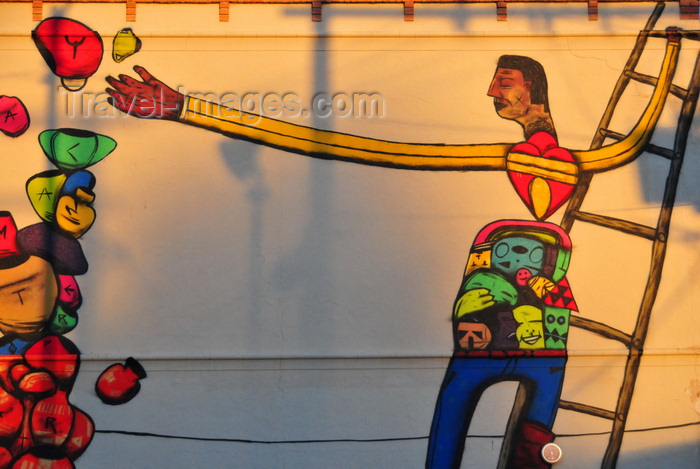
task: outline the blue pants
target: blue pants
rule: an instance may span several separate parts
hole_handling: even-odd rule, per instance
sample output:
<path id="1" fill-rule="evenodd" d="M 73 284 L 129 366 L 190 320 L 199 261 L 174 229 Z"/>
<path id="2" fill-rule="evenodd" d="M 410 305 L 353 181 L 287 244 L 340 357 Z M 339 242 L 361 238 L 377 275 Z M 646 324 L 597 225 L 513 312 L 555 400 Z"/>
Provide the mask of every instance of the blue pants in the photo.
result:
<path id="1" fill-rule="evenodd" d="M 525 413 L 525 419 L 533 421 L 551 429 L 558 407 L 564 375 L 566 357 L 474 358 L 453 357 L 447 369 L 437 402 L 431 429 L 426 464 L 426 469 L 459 469 L 465 444 L 465 440 L 472 416 L 483 391 L 493 384 L 504 381 L 521 381 L 528 389 Z"/>

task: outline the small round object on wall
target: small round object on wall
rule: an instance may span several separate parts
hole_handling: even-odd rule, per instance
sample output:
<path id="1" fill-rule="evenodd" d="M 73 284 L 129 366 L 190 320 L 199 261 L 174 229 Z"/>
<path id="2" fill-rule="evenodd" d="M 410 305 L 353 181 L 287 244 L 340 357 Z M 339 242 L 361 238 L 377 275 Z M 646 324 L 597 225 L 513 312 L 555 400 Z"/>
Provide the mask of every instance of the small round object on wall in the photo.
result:
<path id="1" fill-rule="evenodd" d="M 541 455 L 544 460 L 548 463 L 552 464 L 557 462 L 561 460 L 562 454 L 562 450 L 557 444 L 553 443 L 549 443 L 544 445 L 541 451 Z"/>
<path id="2" fill-rule="evenodd" d="M 116 363 L 109 366 L 98 378 L 95 385 L 95 389 L 98 396 L 105 404 L 114 405 L 124 404 L 137 395 L 141 387 L 139 380 L 146 378 L 147 374 L 142 365 L 133 357 L 129 357 L 124 364 Z"/>

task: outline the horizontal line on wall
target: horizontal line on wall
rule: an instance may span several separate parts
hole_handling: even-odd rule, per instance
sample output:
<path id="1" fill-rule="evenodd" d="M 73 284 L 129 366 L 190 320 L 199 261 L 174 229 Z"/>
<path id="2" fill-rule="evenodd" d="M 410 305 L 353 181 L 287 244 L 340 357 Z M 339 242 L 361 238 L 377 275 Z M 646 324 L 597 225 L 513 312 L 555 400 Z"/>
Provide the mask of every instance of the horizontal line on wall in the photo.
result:
<path id="1" fill-rule="evenodd" d="M 293 4 L 304 4 L 309 5 L 316 2 L 316 0 L 223 0 L 230 4 L 282 5 Z M 324 5 L 359 4 L 367 5 L 388 4 L 403 4 L 407 0 L 318 0 L 318 2 Z M 415 4 L 445 4 L 456 5 L 479 4 L 494 4 L 497 0 L 410 0 Z M 222 0 L 133 0 L 134 3 L 143 4 L 217 4 Z M 577 4 L 588 3 L 589 0 L 503 0 L 504 3 L 512 4 L 525 4 L 529 3 L 544 4 Z M 118 3 L 126 3 L 126 0 L 46 0 L 45 4 L 70 3 L 92 3 L 96 4 L 103 3 L 109 4 Z M 602 4 L 653 4 L 656 0 L 597 0 Z M 31 3 L 35 0 L 0 0 L 0 3 Z M 667 0 L 668 3 L 678 3 L 678 0 Z"/>
<path id="2" fill-rule="evenodd" d="M 97 429 L 94 433 L 109 434 L 117 434 L 127 436 L 147 437 L 156 438 L 211 442 L 258 444 L 270 445 L 275 444 L 309 444 L 332 443 L 380 443 L 404 441 L 423 440 L 428 439 L 429 436 L 376 438 L 368 439 L 349 438 L 335 439 L 311 439 L 289 440 L 259 440 L 236 438 L 225 438 L 207 437 L 185 436 L 121 430 Z M 675 429 L 700 425 L 700 421 L 672 425 L 642 428 L 625 430 L 625 433 L 634 433 Z M 558 434 L 557 438 L 563 438 L 593 436 L 607 435 L 611 433 L 609 430 L 602 432 L 575 433 L 565 434 Z M 498 439 L 503 438 L 505 435 L 467 435 L 467 438 L 475 438 Z"/>
<path id="3" fill-rule="evenodd" d="M 537 38 L 599 38 L 603 39 L 616 38 L 636 38 L 638 31 L 621 32 L 617 33 L 609 32 L 599 32 L 560 33 L 554 32 L 546 33 L 516 32 L 512 31 L 479 33 L 477 32 L 448 34 L 443 31 L 432 33 L 414 33 L 408 34 L 373 32 L 324 33 L 320 34 L 309 33 L 285 34 L 255 33 L 256 32 L 243 33 L 138 33 L 139 38 L 144 39 L 272 39 L 323 39 L 340 38 L 403 39 L 482 39 Z M 4 31 L 0 33 L 0 37 L 24 39 L 32 37 L 29 33 Z M 101 38 L 113 40 L 113 35 L 103 34 Z"/>
<path id="4" fill-rule="evenodd" d="M 429 355 L 423 354 L 411 355 L 407 354 L 399 355 L 310 355 L 288 355 L 284 356 L 276 355 L 243 356 L 205 355 L 186 356 L 178 355 L 143 355 L 136 357 L 140 360 L 159 361 L 224 361 L 228 360 L 241 361 L 266 361 L 320 360 L 437 360 L 449 359 L 452 354 L 443 354 Z M 668 356 L 672 357 L 683 356 L 690 357 L 700 355 L 700 349 L 690 348 L 686 349 L 659 349 L 644 351 L 643 356 L 650 357 L 659 357 Z M 571 351 L 567 352 L 570 358 L 615 357 L 627 357 L 627 350 L 603 350 Z M 106 354 L 102 355 L 90 354 L 81 355 L 81 361 L 106 361 L 123 359 L 124 355 Z"/>
<path id="5" fill-rule="evenodd" d="M 169 358 L 151 359 L 146 357 L 135 355 L 136 359 L 150 372 L 192 372 L 271 373 L 284 373 L 305 371 L 312 372 L 349 372 L 368 371 L 372 372 L 389 371 L 400 373 L 410 373 L 420 371 L 443 374 L 450 356 L 420 357 L 353 357 L 295 358 L 291 357 L 279 358 Z M 690 353 L 647 357 L 641 361 L 641 368 L 660 370 L 680 368 L 692 370 L 696 366 L 697 356 Z M 586 372 L 603 367 L 607 368 L 624 369 L 626 357 L 621 355 L 612 357 L 598 355 L 585 357 L 570 357 L 567 367 L 571 369 Z M 115 358 L 81 359 L 81 371 L 99 374 L 109 365 L 115 363 L 124 363 L 126 356 Z"/>

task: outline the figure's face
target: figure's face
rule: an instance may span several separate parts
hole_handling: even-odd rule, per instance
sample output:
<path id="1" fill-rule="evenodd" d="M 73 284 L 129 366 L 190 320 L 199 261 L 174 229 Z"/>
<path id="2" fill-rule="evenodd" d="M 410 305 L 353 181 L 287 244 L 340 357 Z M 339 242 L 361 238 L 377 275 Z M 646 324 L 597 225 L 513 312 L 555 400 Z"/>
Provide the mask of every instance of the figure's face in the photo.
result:
<path id="1" fill-rule="evenodd" d="M 545 345 L 544 334 L 542 320 L 542 313 L 540 309 L 530 305 L 524 305 L 517 308 L 513 312 L 514 319 L 519 323 L 516 332 L 516 336 L 519 343 L 519 348 L 524 349 L 542 349 Z"/>
<path id="2" fill-rule="evenodd" d="M 544 323 L 546 343 L 548 349 L 565 349 L 568 335 L 569 326 L 570 310 L 561 308 L 545 307 L 545 319 Z"/>
<path id="3" fill-rule="evenodd" d="M 496 71 L 488 91 L 487 95 L 494 98 L 494 106 L 499 116 L 505 119 L 516 120 L 523 118 L 527 115 L 531 106 L 531 93 L 530 95 L 531 82 L 525 81 L 520 70 L 503 68 L 498 68 Z"/>
<path id="4" fill-rule="evenodd" d="M 65 195 L 60 198 L 57 205 L 55 215 L 58 226 L 76 238 L 81 237 L 94 223 L 96 214 L 94 208 L 90 205 L 94 199 L 94 194 L 87 192 L 81 188 L 77 188 L 75 195 Z"/>
<path id="5" fill-rule="evenodd" d="M 0 269 L 0 332 L 6 335 L 11 334 L 23 335 L 36 333 L 42 330 L 53 311 L 58 292 L 56 277 L 50 263 L 38 257 L 30 257 L 27 261 L 14 268 Z"/>
<path id="6" fill-rule="evenodd" d="M 458 325 L 458 338 L 460 346 L 465 349 L 470 350 L 477 349 L 481 350 L 486 348 L 490 342 L 491 338 L 491 333 L 489 329 L 485 324 L 479 323 L 474 323 L 460 322 Z"/>
<path id="7" fill-rule="evenodd" d="M 542 269 L 544 258 L 544 243 L 533 239 L 522 237 L 513 236 L 499 240 L 493 247 L 491 255 L 491 267 L 508 275 L 512 275 L 518 278 L 525 277 L 525 281 L 532 276 L 537 276 Z"/>

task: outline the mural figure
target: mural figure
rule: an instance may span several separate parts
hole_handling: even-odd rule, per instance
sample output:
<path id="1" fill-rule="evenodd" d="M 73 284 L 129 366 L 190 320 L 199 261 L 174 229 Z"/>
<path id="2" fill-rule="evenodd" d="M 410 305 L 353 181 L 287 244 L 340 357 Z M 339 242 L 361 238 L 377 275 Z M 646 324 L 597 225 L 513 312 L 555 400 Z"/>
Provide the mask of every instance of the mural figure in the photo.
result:
<path id="1" fill-rule="evenodd" d="M 96 178 L 87 168 L 99 162 L 116 148 L 116 142 L 109 137 L 85 130 L 64 128 L 40 132 L 39 143 L 46 156 L 56 168 L 31 176 L 26 184 L 27 197 L 42 222 L 18 230 L 10 211 L 0 211 L 0 369 L 0 468 L 71 468 L 90 443 L 94 434 L 94 423 L 90 417 L 68 401 L 79 368 L 79 350 L 65 335 L 77 326 L 82 297 L 75 277 L 86 273 L 89 267 L 78 240 L 93 226 L 97 214 L 93 206 Z M 32 38 L 51 71 L 60 77 L 62 86 L 76 92 L 99 67 L 103 54 L 103 45 L 100 35 L 82 23 L 69 18 L 53 17 L 42 21 L 32 33 Z M 146 377 L 145 369 L 133 358 L 129 358 L 124 365 L 114 364 L 102 373 L 95 386 L 97 394 L 104 402 L 114 405 L 130 401 L 140 390 L 140 380 Z M 22 135 L 29 126 L 29 113 L 19 97 L 0 96 L 0 131 L 13 138 Z M 120 61 L 140 50 L 140 41 L 127 27 L 115 37 L 114 59 Z"/>
<path id="2" fill-rule="evenodd" d="M 483 391 L 493 384 L 503 381 L 520 381 L 527 389 L 525 419 L 519 422 L 508 459 L 508 468 L 549 468 L 540 455 L 541 449 L 555 439 L 551 430 L 556 415 L 564 377 L 569 314 L 576 306 L 565 278 L 571 254 L 571 242 L 566 231 L 551 223 L 510 220 L 495 222 L 485 227 L 477 236 L 470 252 L 464 279 L 456 300 L 453 313 L 454 352 L 441 387 L 432 424 L 426 463 L 426 468 L 459 468 L 471 419 Z M 526 57 L 502 56 L 488 91 L 500 117 L 517 122 L 522 128 L 527 141 L 514 146 L 510 152 L 522 167 L 513 165 L 509 168 L 509 177 L 520 197 L 538 220 L 548 217 L 567 201 L 576 182 L 532 171 L 526 166 L 535 158 L 541 157 L 575 169 L 574 158 L 570 152 L 558 146 L 553 120 L 549 111 L 546 74 L 540 63 Z M 564 291 L 554 299 L 551 291 Z"/>
<path id="3" fill-rule="evenodd" d="M 500 58 L 488 92 L 500 117 L 517 122 L 522 127 L 526 141 L 515 144 L 476 144 L 454 145 L 393 142 L 311 128 L 256 115 L 180 94 L 139 66 L 133 67 L 141 80 L 125 75 L 107 78 L 112 105 L 131 116 L 171 120 L 311 157 L 402 169 L 459 171 L 476 170 L 505 170 L 514 188 L 537 221 L 501 220 L 488 225 L 478 234 L 471 249 L 465 275 L 453 311 L 454 352 L 437 400 L 426 463 L 427 468 L 459 468 L 471 417 L 482 392 L 492 384 L 505 380 L 520 381 L 527 389 L 525 418 L 519 423 L 508 460 L 508 468 L 550 468 L 541 456 L 541 449 L 555 438 L 551 431 L 559 400 L 566 361 L 566 345 L 570 312 L 577 309 L 565 276 L 571 252 L 571 242 L 564 229 L 544 221 L 568 200 L 582 175 L 606 171 L 634 161 L 649 141 L 666 100 L 679 56 L 680 34 L 676 28 L 669 28 L 664 59 L 649 103 L 629 134 L 615 143 L 592 150 L 572 151 L 559 147 L 548 103 L 546 78 L 542 65 L 528 57 L 505 55 Z"/>
<path id="4" fill-rule="evenodd" d="M 496 111 L 504 118 L 516 121 L 523 127 L 529 145 L 517 146 L 511 143 L 485 144 L 431 144 L 395 142 L 311 128 L 223 106 L 178 93 L 140 66 L 133 67 L 141 80 L 122 74 L 118 78 L 108 77 L 110 101 L 115 107 L 132 116 L 176 121 L 257 143 L 312 157 L 402 169 L 442 171 L 506 170 L 517 190 L 538 219 L 542 219 L 567 197 L 561 194 L 577 183 L 581 174 L 606 171 L 625 164 L 635 159 L 649 140 L 665 103 L 678 59 L 681 38 L 676 29 L 670 29 L 666 52 L 657 83 L 648 105 L 635 126 L 624 139 L 595 150 L 568 151 L 557 146 L 546 102 L 528 102 L 529 91 L 537 77 L 518 77 L 526 71 L 515 72 L 515 77 L 508 77 L 505 71 L 514 69 L 501 68 L 502 73 L 497 72 L 492 85 Z M 520 58 L 534 68 L 532 61 Z M 537 95 L 529 99 L 540 100 Z M 519 97 L 518 92 L 528 92 Z"/>
<path id="5" fill-rule="evenodd" d="M 453 313 L 454 352 L 441 387 L 431 431 L 426 467 L 459 468 L 470 421 L 482 393 L 490 385 L 503 381 L 521 381 L 528 391 L 527 415 L 516 431 L 515 442 L 508 467 L 546 467 L 540 459 L 540 449 L 555 438 L 551 430 L 555 418 L 564 376 L 569 315 L 576 306 L 565 278 L 571 254 L 571 243 L 567 233 L 557 225 L 545 222 L 514 220 L 502 220 L 487 225 L 477 236 L 471 249 L 465 277 L 456 300 Z"/>
<path id="6" fill-rule="evenodd" d="M 39 135 L 39 143 L 47 157 L 57 168 L 30 177 L 26 185 L 27 196 L 35 211 L 42 221 L 18 230 L 11 213 L 7 211 L 0 212 L 0 368 L 0 469 L 16 467 L 61 469 L 75 467 L 73 463 L 88 447 L 94 434 L 94 423 L 88 415 L 69 402 L 69 396 L 78 373 L 80 351 L 65 335 L 76 327 L 82 298 L 75 276 L 86 274 L 89 267 L 78 240 L 93 226 L 96 215 L 93 206 L 96 178 L 86 168 L 102 160 L 116 148 L 116 142 L 109 137 L 78 129 L 46 130 Z M 120 396 L 123 403 L 139 391 L 133 384 L 125 387 L 128 397 Z M 110 389 L 115 387 L 114 380 L 105 379 Z"/>
<path id="7" fill-rule="evenodd" d="M 497 220 L 484 227 L 475 237 L 452 312 L 453 352 L 437 399 L 428 446 L 426 468 L 459 468 L 472 416 L 484 390 L 500 381 L 519 381 L 524 392 L 523 415 L 516 420 L 506 464 L 510 469 L 544 469 L 551 466 L 542 459 L 542 449 L 555 438 L 552 429 L 558 407 L 567 359 L 567 343 L 571 312 L 578 309 L 566 277 L 573 246 L 565 229 L 545 221 L 569 200 L 584 176 L 613 169 L 635 160 L 649 141 L 664 106 L 679 56 L 681 34 L 677 28 L 668 28 L 665 55 L 649 103 L 629 134 L 615 143 L 590 150 L 571 150 L 560 147 L 549 107 L 546 74 L 541 64 L 527 56 L 501 55 L 488 91 L 499 117 L 516 122 L 522 128 L 525 140 L 517 143 L 446 145 L 388 141 L 305 127 L 182 95 L 139 66 L 133 67 L 140 80 L 126 75 L 107 77 L 111 105 L 132 116 L 175 121 L 306 156 L 390 168 L 435 171 L 505 171 L 516 192 L 531 213 L 534 220 Z M 0 452 L 0 468 L 71 468 L 95 435 L 93 419 L 68 401 L 80 366 L 80 351 L 65 335 L 77 326 L 82 299 L 76 276 L 85 274 L 89 268 L 79 241 L 95 223 L 95 177 L 88 169 L 117 148 L 114 139 L 85 130 L 67 128 L 46 130 L 39 135 L 40 146 L 54 168 L 28 178 L 25 191 L 40 222 L 18 230 L 10 211 L 0 211 Z M 79 91 L 100 66 L 104 51 L 100 34 L 71 18 L 53 17 L 40 22 L 31 35 L 46 64 L 68 90 Z M 111 365 L 96 379 L 95 392 L 105 405 L 128 403 L 138 392 L 147 371 L 132 357 Z M 30 125 L 29 112 L 17 97 L 0 96 L 0 131 L 13 138 L 22 135 Z M 115 34 L 111 56 L 117 64 L 141 50 L 141 41 L 129 27 Z"/>

